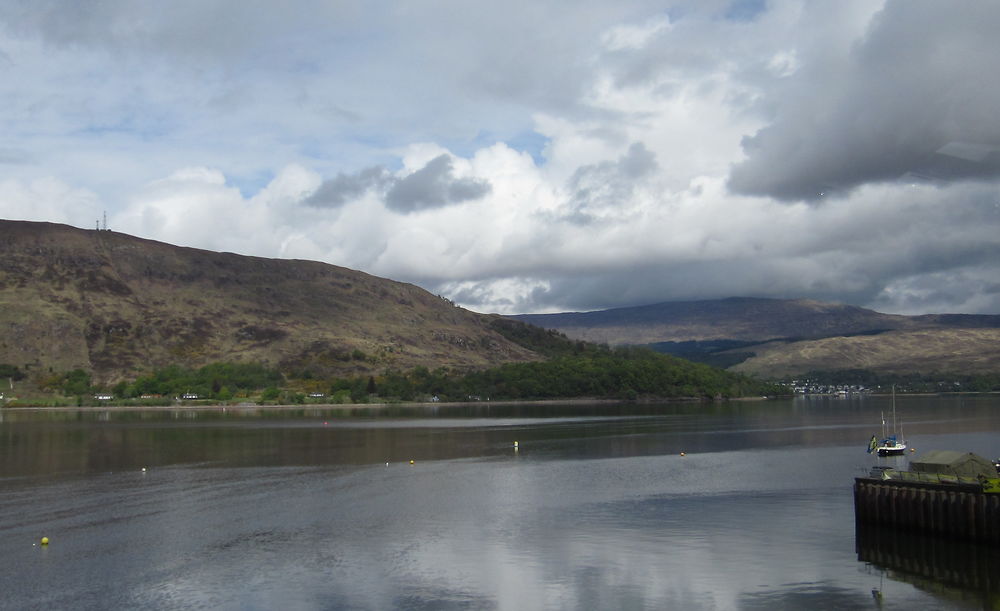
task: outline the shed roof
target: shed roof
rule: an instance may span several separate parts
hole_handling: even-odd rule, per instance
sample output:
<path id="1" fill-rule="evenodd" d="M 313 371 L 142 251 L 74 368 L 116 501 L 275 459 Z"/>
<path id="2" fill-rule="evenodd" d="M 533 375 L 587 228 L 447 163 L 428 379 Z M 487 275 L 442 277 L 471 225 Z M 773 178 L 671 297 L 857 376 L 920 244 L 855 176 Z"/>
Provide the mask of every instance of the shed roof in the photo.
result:
<path id="1" fill-rule="evenodd" d="M 990 461 L 973 453 L 945 450 L 932 450 L 918 457 L 910 462 L 910 469 L 917 472 L 947 474 L 970 477 L 975 477 L 982 474 L 988 477 L 995 477 L 996 469 Z"/>

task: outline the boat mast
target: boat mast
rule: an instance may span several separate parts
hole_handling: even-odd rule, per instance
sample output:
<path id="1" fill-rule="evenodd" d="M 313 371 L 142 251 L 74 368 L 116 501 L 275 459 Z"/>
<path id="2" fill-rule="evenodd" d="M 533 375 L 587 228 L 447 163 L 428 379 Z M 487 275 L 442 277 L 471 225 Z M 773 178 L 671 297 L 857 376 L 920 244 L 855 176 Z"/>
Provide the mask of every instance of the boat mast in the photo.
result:
<path id="1" fill-rule="evenodd" d="M 895 403 L 895 383 L 892 386 L 892 409 L 893 431 L 894 438 L 897 434 L 896 426 Z"/>

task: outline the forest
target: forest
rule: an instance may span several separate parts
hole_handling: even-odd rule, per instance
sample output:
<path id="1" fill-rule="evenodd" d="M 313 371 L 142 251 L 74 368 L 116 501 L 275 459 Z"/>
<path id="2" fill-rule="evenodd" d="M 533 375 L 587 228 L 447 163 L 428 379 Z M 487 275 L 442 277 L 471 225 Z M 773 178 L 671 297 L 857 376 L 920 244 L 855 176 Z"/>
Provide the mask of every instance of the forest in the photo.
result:
<path id="1" fill-rule="evenodd" d="M 50 377 L 44 382 L 48 391 L 76 398 L 79 405 L 93 403 L 95 395 L 112 395 L 104 401 L 154 403 L 167 403 L 181 399 L 218 402 L 249 401 L 280 403 L 355 403 L 409 401 L 528 400 L 571 398 L 612 399 L 709 399 L 780 394 L 783 387 L 641 348 L 614 348 L 574 342 L 572 350 L 544 361 L 508 364 L 481 371 L 459 371 L 418 367 L 408 371 L 386 371 L 380 375 L 324 379 L 307 370 L 284 373 L 258 364 L 217 363 L 194 369 L 173 365 L 107 389 L 93 384 L 88 373 L 80 369 Z"/>

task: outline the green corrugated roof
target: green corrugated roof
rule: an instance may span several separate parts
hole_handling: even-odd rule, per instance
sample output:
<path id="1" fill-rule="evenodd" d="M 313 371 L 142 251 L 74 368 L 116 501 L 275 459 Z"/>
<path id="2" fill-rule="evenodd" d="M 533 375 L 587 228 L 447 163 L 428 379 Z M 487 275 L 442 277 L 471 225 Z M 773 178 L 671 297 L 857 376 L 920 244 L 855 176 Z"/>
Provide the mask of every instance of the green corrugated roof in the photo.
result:
<path id="1" fill-rule="evenodd" d="M 996 471 L 991 462 L 973 453 L 945 450 L 931 450 L 910 461 L 910 469 L 917 472 L 928 473 L 941 473 L 971 477 L 975 477 L 980 473 L 989 477 L 995 477 Z"/>
<path id="2" fill-rule="evenodd" d="M 962 459 L 964 459 L 970 455 L 975 456 L 975 454 L 949 450 L 931 450 L 915 458 L 911 463 L 919 463 L 951 464 Z"/>

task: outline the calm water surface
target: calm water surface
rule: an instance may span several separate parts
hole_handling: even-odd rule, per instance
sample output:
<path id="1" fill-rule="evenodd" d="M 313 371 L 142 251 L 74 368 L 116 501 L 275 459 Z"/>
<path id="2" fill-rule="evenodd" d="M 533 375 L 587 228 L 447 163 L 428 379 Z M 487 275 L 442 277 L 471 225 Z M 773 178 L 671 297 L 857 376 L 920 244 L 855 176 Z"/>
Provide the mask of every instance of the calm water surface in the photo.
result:
<path id="1" fill-rule="evenodd" d="M 1000 565 L 993 550 L 904 537 L 887 542 L 855 537 L 852 484 L 879 460 L 904 467 L 909 457 L 875 459 L 863 451 L 889 400 L 872 397 L 699 405 L 499 406 L 275 411 L 38 412 L 0 411 L 0 607 L 63 609 L 769 609 L 978 609 L 1000 604 L 997 581 Z M 917 450 L 952 449 L 1000 456 L 1000 398 L 898 398 L 896 404 L 906 437 Z M 968 560 L 988 576 L 970 584 L 940 576 L 968 571 Z M 871 595 L 875 586 L 885 593 L 880 604 Z"/>

